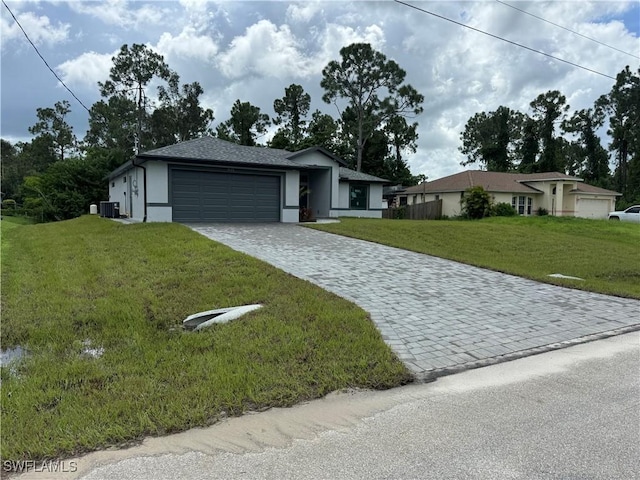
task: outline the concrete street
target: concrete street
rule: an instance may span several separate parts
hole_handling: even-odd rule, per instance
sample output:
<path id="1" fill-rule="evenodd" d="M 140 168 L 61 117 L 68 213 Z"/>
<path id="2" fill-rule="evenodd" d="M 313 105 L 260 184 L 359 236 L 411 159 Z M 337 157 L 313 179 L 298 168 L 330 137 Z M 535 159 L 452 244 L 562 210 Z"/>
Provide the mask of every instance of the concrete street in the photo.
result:
<path id="1" fill-rule="evenodd" d="M 640 479 L 640 333 L 636 332 L 440 378 L 434 383 L 418 384 L 382 392 L 344 392 L 288 409 L 277 409 L 232 419 L 205 429 L 196 429 L 168 437 L 147 439 L 142 445 L 126 450 L 98 452 L 75 460 L 79 468 L 75 475 L 56 475 L 48 478 L 81 478 L 85 480 L 128 479 L 152 480 L 179 479 L 207 480 L 214 479 L 511 479 Z M 23 478 L 45 478 L 34 474 Z"/>
<path id="2" fill-rule="evenodd" d="M 640 301 L 620 298 L 554 286 L 417 253 L 310 229 L 296 225 L 277 224 L 241 225 L 192 225 L 195 231 L 244 253 L 251 255 L 356 303 L 368 312 L 387 343 L 407 366 L 420 377 L 430 377 L 515 358 L 581 341 L 586 337 L 597 338 L 640 328 Z"/>

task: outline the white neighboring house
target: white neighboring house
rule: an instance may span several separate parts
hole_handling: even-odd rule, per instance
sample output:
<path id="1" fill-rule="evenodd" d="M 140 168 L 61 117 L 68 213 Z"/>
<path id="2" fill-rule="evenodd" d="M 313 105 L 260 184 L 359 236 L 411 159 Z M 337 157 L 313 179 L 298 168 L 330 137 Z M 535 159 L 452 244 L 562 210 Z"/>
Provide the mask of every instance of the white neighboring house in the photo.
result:
<path id="1" fill-rule="evenodd" d="M 260 147 L 242 146 L 213 137 L 203 137 L 141 153 L 108 175 L 110 202 L 119 202 L 120 213 L 138 221 L 200 223 L 235 222 L 298 222 L 303 212 L 313 218 L 327 218 L 345 216 L 382 218 L 382 187 L 386 180 L 346 168 L 344 161 L 321 147 L 314 147 L 296 152 Z"/>
<path id="2" fill-rule="evenodd" d="M 466 171 L 408 188 L 398 195 L 397 204 L 413 204 L 442 199 L 442 215 L 456 216 L 461 214 L 461 199 L 466 189 L 476 186 L 482 186 L 492 197 L 493 203 L 510 203 L 520 216 L 535 215 L 541 207 L 551 215 L 560 216 L 571 216 L 598 219 L 606 219 L 609 212 L 615 209 L 616 198 L 620 193 L 587 184 L 580 178 L 556 172 L 528 174 L 494 172 L 472 170 Z"/>

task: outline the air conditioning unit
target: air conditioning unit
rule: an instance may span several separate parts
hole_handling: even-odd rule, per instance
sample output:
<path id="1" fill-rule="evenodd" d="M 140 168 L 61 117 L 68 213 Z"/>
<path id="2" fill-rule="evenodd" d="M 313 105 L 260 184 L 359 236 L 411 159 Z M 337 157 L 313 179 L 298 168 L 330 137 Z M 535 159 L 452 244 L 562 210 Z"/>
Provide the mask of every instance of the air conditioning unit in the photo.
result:
<path id="1" fill-rule="evenodd" d="M 100 204 L 100 216 L 104 218 L 120 218 L 120 209 L 119 202 L 111 202 L 102 201 Z"/>

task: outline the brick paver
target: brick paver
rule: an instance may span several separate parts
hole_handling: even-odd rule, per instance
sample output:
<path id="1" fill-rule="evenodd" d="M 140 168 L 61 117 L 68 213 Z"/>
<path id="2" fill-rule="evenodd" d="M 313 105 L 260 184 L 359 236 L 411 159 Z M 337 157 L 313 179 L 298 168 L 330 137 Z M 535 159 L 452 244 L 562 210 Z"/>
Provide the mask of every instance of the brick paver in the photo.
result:
<path id="1" fill-rule="evenodd" d="M 580 338 L 615 331 L 625 331 L 640 327 L 640 301 L 609 296 L 550 285 L 404 250 L 331 234 L 295 225 L 192 225 L 193 229 L 207 237 L 267 262 L 293 275 L 311 282 L 354 302 L 369 312 L 386 342 L 414 373 L 425 375 L 436 372 L 446 372 L 557 347 Z"/>

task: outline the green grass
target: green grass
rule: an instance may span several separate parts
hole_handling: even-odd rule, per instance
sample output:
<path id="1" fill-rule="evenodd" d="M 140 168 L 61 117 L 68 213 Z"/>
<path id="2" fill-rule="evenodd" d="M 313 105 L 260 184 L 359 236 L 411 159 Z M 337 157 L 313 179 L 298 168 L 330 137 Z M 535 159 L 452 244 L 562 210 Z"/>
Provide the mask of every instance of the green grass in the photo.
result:
<path id="1" fill-rule="evenodd" d="M 623 222 L 545 216 L 541 217 L 497 217 L 476 221 L 425 221 L 346 218 L 335 224 L 308 225 L 317 229 L 449 259 L 554 284 L 625 297 L 640 298 L 640 226 Z M 583 281 L 548 278 L 548 274 L 559 273 L 584 279 Z"/>
<path id="2" fill-rule="evenodd" d="M 386 346 L 364 311 L 351 303 L 248 256 L 236 252 L 176 224 L 147 224 L 125 225 L 89 216 L 67 222 L 22 226 L 2 220 L 2 348 L 22 345 L 29 353 L 15 368 L 1 368 L 2 460 L 58 458 L 138 440 L 147 435 L 161 435 L 211 423 L 229 415 L 276 406 L 287 406 L 346 387 L 389 388 L 411 381 L 411 375 Z M 233 322 L 197 333 L 181 331 L 181 321 L 189 314 L 207 309 L 261 302 L 265 307 Z M 83 353 L 86 341 L 105 352 L 98 359 Z"/>

